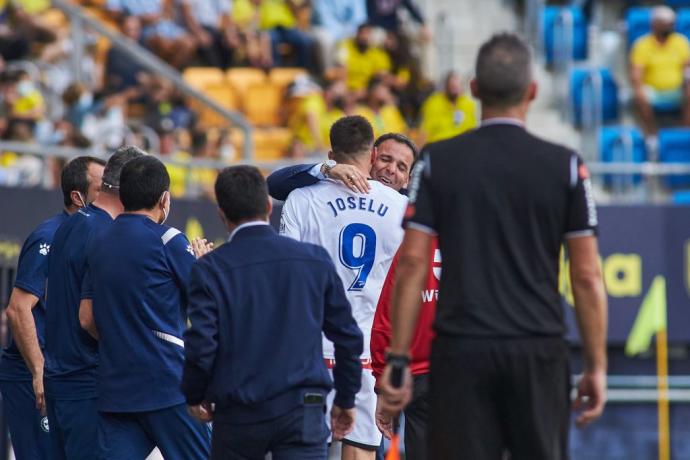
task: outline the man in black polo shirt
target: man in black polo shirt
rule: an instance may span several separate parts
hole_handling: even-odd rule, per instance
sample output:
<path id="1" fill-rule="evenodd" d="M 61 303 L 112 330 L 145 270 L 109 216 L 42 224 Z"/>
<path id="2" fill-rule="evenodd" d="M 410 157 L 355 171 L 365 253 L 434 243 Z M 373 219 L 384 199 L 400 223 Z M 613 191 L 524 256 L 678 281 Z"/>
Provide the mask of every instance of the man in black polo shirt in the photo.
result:
<path id="1" fill-rule="evenodd" d="M 558 460 L 567 458 L 570 394 L 569 350 L 564 338 L 563 305 L 558 290 L 559 250 L 565 242 L 570 258 L 575 308 L 584 349 L 584 372 L 578 386 L 578 425 L 586 425 L 602 413 L 606 397 L 606 301 L 597 250 L 597 219 L 588 172 L 578 155 L 567 148 L 532 137 L 523 127 L 528 108 L 536 93 L 536 85 L 532 80 L 530 51 L 521 39 L 511 34 L 500 34 L 483 44 L 477 59 L 473 93 L 482 103 L 482 124 L 479 130 L 427 146 L 413 177 L 406 219 L 406 234 L 400 253 L 392 312 L 393 336 L 382 386 L 387 410 L 398 411 L 409 399 L 411 385 L 406 356 L 420 303 L 419 290 L 423 287 L 432 237 L 438 234 L 443 264 L 431 361 L 429 459 L 499 460 L 507 452 L 512 460 Z M 403 386 L 398 390 L 391 385 L 392 369 L 403 369 Z"/>

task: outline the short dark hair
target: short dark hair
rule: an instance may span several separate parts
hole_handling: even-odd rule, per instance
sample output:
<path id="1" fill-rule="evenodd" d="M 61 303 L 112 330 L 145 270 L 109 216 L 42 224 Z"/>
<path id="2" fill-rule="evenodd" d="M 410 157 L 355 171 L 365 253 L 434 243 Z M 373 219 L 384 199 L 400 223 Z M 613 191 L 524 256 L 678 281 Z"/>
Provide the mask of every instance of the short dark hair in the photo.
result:
<path id="1" fill-rule="evenodd" d="M 152 209 L 159 201 L 163 193 L 169 190 L 170 182 L 170 177 L 164 164 L 156 158 L 151 156 L 143 156 L 131 160 L 126 163 L 122 169 L 120 180 L 120 191 L 119 196 L 126 212 L 136 211 L 144 209 Z"/>
<path id="2" fill-rule="evenodd" d="M 330 130 L 330 139 L 332 151 L 336 159 L 340 159 L 357 156 L 370 152 L 374 142 L 374 135 L 372 126 L 364 117 L 357 115 L 343 117 L 336 121 L 332 126 Z"/>
<path id="3" fill-rule="evenodd" d="M 408 147 L 412 151 L 413 157 L 413 162 L 417 160 L 418 156 L 418 150 L 416 146 L 412 140 L 406 136 L 402 134 L 398 133 L 386 133 L 377 138 L 374 143 L 374 147 L 379 147 L 383 143 L 389 140 L 392 140 Z"/>
<path id="4" fill-rule="evenodd" d="M 76 191 L 80 192 L 84 200 L 86 200 L 89 185 L 88 176 L 88 169 L 92 162 L 104 166 L 106 161 L 95 157 L 89 156 L 81 156 L 75 158 L 65 165 L 61 172 L 61 186 L 63 197 L 63 202 L 65 207 L 72 205 L 71 192 Z"/>
<path id="5" fill-rule="evenodd" d="M 120 184 L 120 176 L 123 168 L 126 163 L 131 160 L 146 155 L 144 151 L 135 146 L 127 145 L 119 148 L 115 151 L 108 161 L 105 167 L 102 182 L 102 191 L 116 194 Z"/>
<path id="6" fill-rule="evenodd" d="M 236 223 L 249 219 L 262 218 L 267 214 L 268 190 L 266 182 L 260 171 L 256 167 L 243 165 L 225 168 L 219 174 L 215 183 L 215 192 L 218 205 L 227 219 L 231 222 Z"/>
<path id="7" fill-rule="evenodd" d="M 504 108 L 513 106 L 521 102 L 532 80 L 531 57 L 531 52 L 525 41 L 515 34 L 509 33 L 501 33 L 494 36 L 482 45 L 477 56 L 475 74 L 478 96 L 483 104 L 490 107 Z"/>

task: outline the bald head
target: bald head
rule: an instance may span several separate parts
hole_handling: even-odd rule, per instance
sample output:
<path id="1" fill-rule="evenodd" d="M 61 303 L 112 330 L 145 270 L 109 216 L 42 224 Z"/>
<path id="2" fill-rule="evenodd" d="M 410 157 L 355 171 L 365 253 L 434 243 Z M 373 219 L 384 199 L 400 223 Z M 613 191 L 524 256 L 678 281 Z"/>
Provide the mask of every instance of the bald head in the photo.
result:
<path id="1" fill-rule="evenodd" d="M 675 12 L 669 6 L 658 6 L 652 9 L 652 31 L 658 40 L 663 41 L 674 31 L 676 16 Z"/>

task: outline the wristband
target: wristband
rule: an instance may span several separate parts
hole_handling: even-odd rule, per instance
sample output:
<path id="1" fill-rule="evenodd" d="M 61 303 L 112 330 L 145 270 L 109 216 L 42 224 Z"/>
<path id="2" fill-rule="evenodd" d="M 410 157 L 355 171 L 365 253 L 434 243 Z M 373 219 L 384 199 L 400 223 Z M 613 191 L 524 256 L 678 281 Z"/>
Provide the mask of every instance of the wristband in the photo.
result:
<path id="1" fill-rule="evenodd" d="M 411 360 L 408 354 L 400 354 L 392 353 L 387 351 L 385 354 L 385 360 L 387 364 L 393 364 L 393 365 L 405 367 L 409 365 Z"/>

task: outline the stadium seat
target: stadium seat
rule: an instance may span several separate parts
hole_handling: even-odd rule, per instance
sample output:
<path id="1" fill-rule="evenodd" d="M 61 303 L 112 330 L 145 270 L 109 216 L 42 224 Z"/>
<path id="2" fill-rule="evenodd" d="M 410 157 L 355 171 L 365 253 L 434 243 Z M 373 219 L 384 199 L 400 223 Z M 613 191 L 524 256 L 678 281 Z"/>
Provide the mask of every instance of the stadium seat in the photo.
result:
<path id="1" fill-rule="evenodd" d="M 676 30 L 684 35 L 690 39 L 690 8 L 683 8 L 678 10 L 676 20 Z"/>
<path id="2" fill-rule="evenodd" d="M 269 82 L 272 84 L 281 88 L 285 88 L 293 82 L 298 76 L 303 75 L 307 75 L 306 69 L 300 68 L 289 68 L 275 68 L 270 71 L 269 76 Z"/>
<path id="3" fill-rule="evenodd" d="M 682 191 L 676 192 L 672 194 L 672 202 L 677 205 L 690 205 L 690 190 L 686 190 Z"/>
<path id="4" fill-rule="evenodd" d="M 601 121 L 604 123 L 618 120 L 619 105 L 618 102 L 618 87 L 611 73 L 608 69 L 600 67 L 574 68 L 570 76 L 570 100 L 573 111 L 572 115 L 574 125 L 578 127 L 582 127 L 588 113 L 591 113 L 592 109 L 591 105 L 595 92 L 595 88 L 601 87 Z"/>
<path id="5" fill-rule="evenodd" d="M 599 135 L 599 158 L 601 162 L 608 163 L 628 162 L 637 163 L 641 163 L 646 161 L 647 157 L 646 147 L 643 135 L 638 128 L 629 126 L 610 126 L 601 128 Z M 606 174 L 604 177 L 604 183 L 608 186 L 618 183 L 638 184 L 641 180 L 641 175 L 618 175 Z"/>
<path id="6" fill-rule="evenodd" d="M 184 80 L 190 85 L 198 90 L 202 90 L 209 85 L 223 83 L 225 79 L 223 73 L 220 69 L 213 67 L 190 67 L 185 69 L 182 75 Z"/>
<path id="7" fill-rule="evenodd" d="M 542 18 L 543 36 L 546 64 L 552 64 L 559 46 L 558 42 L 563 39 L 563 35 L 558 31 L 562 29 L 562 25 L 568 22 L 569 16 L 572 20 L 572 59 L 577 61 L 587 59 L 587 25 L 585 17 L 581 9 L 577 7 L 564 7 L 548 6 L 544 8 Z"/>
<path id="8" fill-rule="evenodd" d="M 668 128 L 664 129 L 660 129 L 658 133 L 659 161 L 663 163 L 685 163 L 690 164 L 690 128 Z M 665 178 L 666 185 L 671 189 L 675 190 L 685 188 L 690 188 L 690 175 L 673 175 Z"/>
<path id="9" fill-rule="evenodd" d="M 207 84 L 201 91 L 223 107 L 230 110 L 237 110 L 239 107 L 239 101 L 233 87 L 227 82 Z M 229 123 L 222 116 L 207 106 L 203 106 L 198 109 L 200 112 L 200 123 L 205 126 L 221 126 Z"/>
<path id="10" fill-rule="evenodd" d="M 243 98 L 242 104 L 244 112 L 249 121 L 260 126 L 275 126 L 279 124 L 280 120 L 280 111 L 283 104 L 283 90 L 269 83 L 251 85 L 245 92 L 241 93 Z"/>
<path id="11" fill-rule="evenodd" d="M 244 94 L 252 85 L 262 84 L 266 82 L 266 75 L 264 71 L 256 68 L 232 68 L 227 71 L 226 76 L 227 80 L 233 87 L 238 94 Z"/>
<path id="12" fill-rule="evenodd" d="M 641 7 L 635 7 L 627 9 L 626 13 L 627 45 L 629 49 L 637 39 L 651 31 L 651 8 Z"/>
<path id="13" fill-rule="evenodd" d="M 265 129 L 254 129 L 254 146 L 255 148 L 254 159 L 258 161 L 274 161 L 284 158 L 292 139 L 292 134 L 290 130 L 286 128 L 269 128 Z"/>

